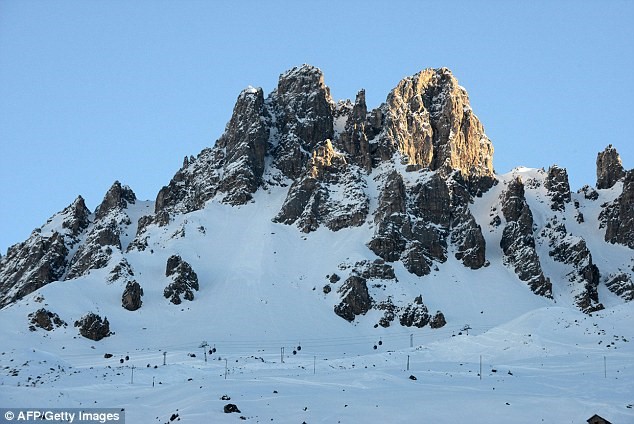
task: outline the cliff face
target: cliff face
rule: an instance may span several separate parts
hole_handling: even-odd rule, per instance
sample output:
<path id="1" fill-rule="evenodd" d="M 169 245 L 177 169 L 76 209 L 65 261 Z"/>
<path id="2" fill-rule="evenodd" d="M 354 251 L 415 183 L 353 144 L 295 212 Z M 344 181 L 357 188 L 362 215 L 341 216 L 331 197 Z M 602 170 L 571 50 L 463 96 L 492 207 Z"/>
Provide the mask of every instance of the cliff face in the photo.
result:
<path id="1" fill-rule="evenodd" d="M 464 176 L 489 177 L 493 176 L 493 167 L 492 163 L 493 145 L 486 136 L 482 125 L 471 109 L 466 90 L 458 85 L 457 81 L 447 68 L 427 69 L 411 77 L 403 79 L 389 94 L 385 108 L 384 145 L 386 158 L 391 150 L 398 150 L 409 164 L 416 165 L 433 170 L 460 171 Z"/>
<path id="2" fill-rule="evenodd" d="M 182 166 L 151 202 L 139 202 L 131 189 L 116 182 L 92 214 L 81 197 L 0 259 L 0 307 L 12 303 L 47 284 L 103 272 L 108 284 L 119 284 L 123 307 L 131 312 L 142 307 L 143 288 L 152 283 L 135 274 L 134 262 L 178 240 L 179 249 L 186 249 L 189 237 L 206 237 L 219 228 L 191 227 L 187 218 L 212 206 L 242 210 L 263 201 L 270 225 L 293 226 L 307 238 L 313 233 L 360 231 L 359 242 L 366 262 L 353 263 L 341 258 L 346 280 L 335 290 L 323 288 L 326 296 L 337 296 L 335 313 L 350 322 L 374 310 L 383 314 L 377 325 L 388 326 L 397 319 L 404 326 L 445 323 L 443 312 L 433 318 L 421 298 L 397 300 L 376 290 L 387 284 L 398 284 L 394 270 L 402 270 L 414 279 L 432 278 L 440 268 L 452 262 L 476 278 L 490 265 L 511 272 L 512 277 L 538 295 L 551 300 L 561 289 L 571 293 L 575 306 L 589 313 L 602 308 L 598 288 L 601 283 L 625 299 L 632 299 L 631 265 L 620 263 L 604 271 L 602 263 L 592 261 L 598 245 L 587 237 L 589 225 L 602 226 L 607 242 L 634 248 L 634 176 L 623 170 L 617 151 L 610 146 L 597 158 L 597 190 L 586 187 L 578 194 L 571 193 L 566 170 L 555 165 L 532 176 L 495 176 L 492 164 L 493 146 L 470 106 L 468 94 L 447 68 L 427 69 L 400 81 L 380 106 L 369 110 L 362 89 L 353 100 L 334 102 L 320 69 L 305 64 L 281 74 L 276 88 L 266 96 L 261 88 L 248 87 L 239 94 L 230 120 L 215 145 L 184 159 Z M 173 277 L 165 289 L 172 303 L 194 299 L 194 293 L 204 286 L 187 261 L 188 269 Z M 319 252 L 297 252 L 302 259 Z M 230 244 L 232 240 L 213 240 Z"/>

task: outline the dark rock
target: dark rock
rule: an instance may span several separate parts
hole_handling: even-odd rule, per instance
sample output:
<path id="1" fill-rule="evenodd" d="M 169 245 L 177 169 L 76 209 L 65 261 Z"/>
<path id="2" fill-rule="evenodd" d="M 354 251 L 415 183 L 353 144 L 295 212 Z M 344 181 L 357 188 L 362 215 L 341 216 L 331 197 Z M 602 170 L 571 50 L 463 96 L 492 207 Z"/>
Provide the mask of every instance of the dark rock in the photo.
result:
<path id="1" fill-rule="evenodd" d="M 344 151 L 348 154 L 352 162 L 363 168 L 366 172 L 370 172 L 372 168 L 372 159 L 370 149 L 369 139 L 372 139 L 376 135 L 371 124 L 368 119 L 367 108 L 365 98 L 365 90 L 360 90 L 357 94 L 356 99 L 346 123 L 344 132 L 340 135 L 340 142 Z"/>
<path id="2" fill-rule="evenodd" d="M 329 139 L 318 145 L 314 151 L 304 170 L 291 186 L 281 210 L 272 221 L 288 224 L 296 223 L 303 232 L 310 232 L 316 230 L 322 223 L 335 232 L 346 227 L 358 226 L 364 223 L 369 209 L 369 200 L 363 188 L 365 184 L 358 167 L 349 167 L 344 156 L 335 150 Z"/>
<path id="3" fill-rule="evenodd" d="M 440 328 L 446 325 L 446 321 L 443 313 L 439 311 L 436 312 L 436 313 L 431 319 L 429 324 L 431 328 L 435 329 Z"/>
<path id="4" fill-rule="evenodd" d="M 123 209 L 127 208 L 127 204 L 134 204 L 136 201 L 136 197 L 133 191 L 127 186 L 122 186 L 119 181 L 115 181 L 106 194 L 102 202 L 95 210 L 95 218 L 98 220 L 103 219 L 110 211 Z"/>
<path id="5" fill-rule="evenodd" d="M 45 330 L 50 331 L 57 327 L 66 327 L 67 323 L 60 318 L 58 314 L 54 313 L 43 308 L 41 308 L 33 313 L 29 314 L 30 322 L 33 328 L 37 327 Z"/>
<path id="6" fill-rule="evenodd" d="M 376 304 L 375 309 L 380 311 L 384 311 L 384 315 L 380 318 L 378 323 L 381 327 L 385 328 L 389 327 L 396 317 L 398 312 L 399 308 L 395 305 L 389 296 L 387 299 Z"/>
<path id="7" fill-rule="evenodd" d="M 380 259 L 377 259 L 373 261 L 366 260 L 355 263 L 352 272 L 357 275 L 358 275 L 367 280 L 370 279 L 383 279 L 385 280 L 396 279 L 394 269 L 391 265 Z"/>
<path id="8" fill-rule="evenodd" d="M 177 305 L 181 303 L 181 294 L 185 300 L 193 301 L 194 297 L 193 290 L 199 290 L 198 278 L 191 266 L 178 255 L 172 255 L 167 261 L 165 277 L 172 277 L 172 282 L 164 290 L 164 297 L 169 298 L 172 303 Z"/>
<path id="9" fill-rule="evenodd" d="M 2 258 L 2 262 L 0 286 L 2 297 L 0 301 L 0 307 L 18 300 L 51 282 L 61 280 L 67 265 L 67 256 L 69 251 L 63 236 L 55 230 L 53 233 L 45 237 L 35 233 L 25 242 L 14 246 L 8 250 L 7 255 Z"/>
<path id="10" fill-rule="evenodd" d="M 622 165 L 621 159 L 615 148 L 610 143 L 603 152 L 598 153 L 596 163 L 597 171 L 597 189 L 610 189 L 619 180 L 625 176 L 625 171 Z"/>
<path id="11" fill-rule="evenodd" d="M 235 404 L 226 404 L 223 409 L 224 411 L 224 413 L 241 413 L 241 412 Z"/>
<path id="12" fill-rule="evenodd" d="M 330 293 L 332 289 L 330 285 L 328 284 L 326 284 L 323 288 L 323 293 L 326 294 Z"/>
<path id="13" fill-rule="evenodd" d="M 62 279 L 67 269 L 69 260 L 68 256 L 71 249 L 79 243 L 81 235 L 90 224 L 89 216 L 91 212 L 86 208 L 83 197 L 79 196 L 73 203 L 49 219 L 45 225 L 33 231 L 30 237 L 25 241 L 9 248 L 6 255 L 0 257 L 0 308 L 18 300 L 49 283 Z M 61 222 L 61 228 L 49 228 L 53 221 Z"/>
<path id="14" fill-rule="evenodd" d="M 597 200 L 599 196 L 598 192 L 594 189 L 587 185 L 584 185 L 580 190 L 579 188 L 578 193 L 582 193 L 583 194 L 585 199 L 590 200 Z"/>
<path id="15" fill-rule="evenodd" d="M 279 136 L 278 144 L 272 149 L 273 165 L 286 176 L 293 179 L 298 178 L 310 156 L 305 152 L 312 152 L 318 143 L 334 137 L 333 119 L 334 104 L 331 98 L 329 88 L 325 85 L 322 72 L 318 68 L 308 65 L 294 68 L 280 75 L 277 88 L 270 96 L 272 107 L 275 112 L 277 132 Z"/>
<path id="16" fill-rule="evenodd" d="M 524 185 L 519 177 L 509 183 L 502 200 L 502 210 L 507 223 L 504 228 L 500 245 L 504 253 L 504 262 L 513 267 L 520 280 L 526 282 L 534 293 L 547 297 L 552 297 L 552 283 L 544 276 L 539 259 L 535 249 L 535 241 L 533 233 L 533 217 L 524 195 Z"/>
<path id="17" fill-rule="evenodd" d="M 75 321 L 74 326 L 79 327 L 79 331 L 82 336 L 95 341 L 98 341 L 111 335 L 109 324 L 107 318 L 102 319 L 99 315 L 92 312 L 82 317 L 80 320 Z"/>
<path id="18" fill-rule="evenodd" d="M 554 165 L 549 168 L 544 184 L 548 191 L 548 193 L 552 200 L 551 209 L 557 211 L 563 211 L 565 208 L 565 203 L 569 203 L 571 200 L 571 195 L 567 172 L 565 168 L 561 168 L 556 165 Z"/>
<path id="19" fill-rule="evenodd" d="M 120 231 L 119 227 L 113 219 L 103 224 L 97 224 L 92 228 L 87 236 L 85 241 L 79 248 L 70 261 L 68 272 L 66 276 L 66 280 L 76 278 L 87 274 L 90 270 L 104 268 L 109 262 L 112 255 L 113 249 L 121 250 Z"/>
<path id="20" fill-rule="evenodd" d="M 415 301 L 404 308 L 400 314 L 399 319 L 401 325 L 403 326 L 410 327 L 414 326 L 420 328 L 426 326 L 430 321 L 430 316 L 427 307 L 423 304 L 421 299 L 419 304 L 417 301 Z"/>
<path id="21" fill-rule="evenodd" d="M 356 316 L 365 314 L 372 308 L 373 301 L 369 294 L 365 279 L 361 277 L 353 275 L 348 278 L 338 290 L 342 298 L 341 302 L 334 307 L 335 313 L 348 321 L 352 322 Z"/>
<path id="22" fill-rule="evenodd" d="M 606 283 L 606 287 L 612 292 L 616 294 L 628 302 L 634 300 L 634 283 L 632 280 L 631 276 L 625 273 L 619 273 L 615 275 L 610 275 L 607 279 Z"/>
<path id="23" fill-rule="evenodd" d="M 113 282 L 121 280 L 127 281 L 131 281 L 131 279 L 134 275 L 133 269 L 126 259 L 122 258 L 118 264 L 112 269 L 109 275 L 108 280 L 109 282 Z"/>
<path id="24" fill-rule="evenodd" d="M 262 177 L 265 166 L 265 157 L 269 132 L 269 127 L 266 120 L 268 113 L 265 107 L 262 88 L 248 88 L 239 95 L 230 120 L 224 133 L 216 143 L 217 148 L 224 149 L 226 153 L 224 158 L 225 166 L 223 176 L 219 186 L 220 191 L 226 193 L 222 201 L 232 204 L 243 204 L 252 199 L 252 194 L 258 189 L 262 182 Z"/>
<path id="25" fill-rule="evenodd" d="M 630 170 L 625 175 L 623 182 L 623 190 L 619 197 L 605 207 L 601 212 L 599 218 L 601 222 L 601 227 L 606 227 L 605 241 L 613 244 L 615 243 L 622 244 L 634 250 L 634 170 Z"/>
<path id="26" fill-rule="evenodd" d="M 141 298 L 143 295 L 143 290 L 140 286 L 138 282 L 134 281 L 129 281 L 126 285 L 125 289 L 122 295 L 122 307 L 130 311 L 138 310 L 142 306 L 142 302 Z"/>
<path id="27" fill-rule="evenodd" d="M 591 254 L 584 240 L 580 237 L 572 236 L 568 234 L 564 225 L 551 221 L 550 229 L 542 232 L 549 238 L 549 243 L 550 249 L 549 254 L 553 259 L 566 265 L 570 265 L 572 269 L 568 276 L 570 283 L 574 283 L 575 298 L 575 302 L 579 309 L 586 313 L 590 313 L 603 309 L 603 305 L 599 303 L 598 291 L 598 287 L 600 280 L 600 274 L 598 268 L 593 263 Z"/>
<path id="28" fill-rule="evenodd" d="M 334 284 L 341 280 L 341 277 L 335 273 L 333 273 L 329 278 L 330 283 L 333 284 Z"/>
<path id="29" fill-rule="evenodd" d="M 416 381 L 417 379 L 414 375 L 410 375 L 409 378 L 411 380 L 412 380 Z"/>

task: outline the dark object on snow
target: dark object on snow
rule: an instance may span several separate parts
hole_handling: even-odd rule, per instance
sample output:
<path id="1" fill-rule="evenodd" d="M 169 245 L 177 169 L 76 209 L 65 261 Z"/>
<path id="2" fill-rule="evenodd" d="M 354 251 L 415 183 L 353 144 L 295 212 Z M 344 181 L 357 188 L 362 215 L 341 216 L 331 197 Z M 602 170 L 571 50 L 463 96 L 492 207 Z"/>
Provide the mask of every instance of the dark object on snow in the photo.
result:
<path id="1" fill-rule="evenodd" d="M 113 334 L 110 332 L 108 318 L 103 319 L 98 315 L 92 312 L 82 317 L 80 320 L 75 321 L 74 326 L 79 327 L 79 331 L 82 336 L 95 341 L 98 341 Z"/>
<path id="2" fill-rule="evenodd" d="M 199 291 L 199 284 L 197 275 L 189 264 L 177 255 L 172 255 L 167 261 L 165 277 L 172 277 L 172 281 L 164 290 L 164 297 L 169 299 L 173 304 L 177 305 L 181 303 L 181 294 L 185 300 L 193 301 L 194 297 L 193 290 Z"/>
<path id="3" fill-rule="evenodd" d="M 418 379 L 413 375 L 410 375 L 409 378 L 410 380 L 414 380 L 414 381 Z"/>
<path id="4" fill-rule="evenodd" d="M 126 285 L 125 289 L 122 295 L 122 307 L 130 311 L 134 311 L 140 308 L 142 304 L 141 298 L 143 295 L 143 290 L 140 286 L 138 282 L 134 281 L 129 281 Z"/>
<path id="5" fill-rule="evenodd" d="M 590 424 L 610 424 L 612 423 L 596 414 L 586 420 Z"/>
<path id="6" fill-rule="evenodd" d="M 585 421 L 588 421 L 588 424 L 612 424 L 612 423 L 604 418 L 599 416 L 596 413 Z"/>
<path id="7" fill-rule="evenodd" d="M 57 314 L 42 308 L 35 312 L 30 314 L 29 315 L 31 325 L 29 327 L 31 331 L 35 331 L 37 327 L 41 328 L 47 331 L 50 331 L 57 327 L 64 326 L 64 328 L 67 324 Z"/>
<path id="8" fill-rule="evenodd" d="M 224 413 L 239 413 L 241 412 L 235 404 L 226 404 L 224 407 Z"/>
<path id="9" fill-rule="evenodd" d="M 221 400 L 225 400 L 227 401 L 231 399 L 228 395 L 223 395 L 221 398 Z"/>

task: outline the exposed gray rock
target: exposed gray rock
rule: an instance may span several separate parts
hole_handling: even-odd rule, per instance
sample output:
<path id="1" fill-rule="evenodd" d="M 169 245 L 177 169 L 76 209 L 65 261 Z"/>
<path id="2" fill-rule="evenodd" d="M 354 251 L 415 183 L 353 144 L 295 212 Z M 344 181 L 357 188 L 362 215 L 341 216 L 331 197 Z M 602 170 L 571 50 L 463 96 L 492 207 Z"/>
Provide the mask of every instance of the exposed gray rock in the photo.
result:
<path id="1" fill-rule="evenodd" d="M 385 183 L 380 193 L 378 205 L 375 215 L 376 226 L 374 235 L 368 246 L 373 252 L 385 260 L 390 262 L 400 260 L 411 273 L 420 276 L 429 274 L 433 261 L 445 262 L 447 258 L 448 240 L 456 246 L 455 255 L 466 266 L 476 270 L 485 264 L 485 242 L 481 229 L 470 212 L 469 205 L 471 197 L 461 175 L 457 173 L 448 178 L 442 176 L 440 172 L 415 171 L 421 174 L 416 181 L 406 186 L 401 175 L 393 170 L 385 175 Z"/>
<path id="2" fill-rule="evenodd" d="M 132 277 L 135 275 L 132 268 L 128 261 L 123 257 L 118 264 L 114 266 L 109 275 L 108 280 L 109 282 L 113 282 L 121 280 L 128 282 L 132 281 Z"/>
<path id="3" fill-rule="evenodd" d="M 134 281 L 129 281 L 126 286 L 122 295 L 122 307 L 130 311 L 138 310 L 142 306 L 142 302 L 143 290 L 140 286 L 138 282 Z"/>
<path id="4" fill-rule="evenodd" d="M 625 273 L 619 273 L 617 274 L 608 276 L 606 283 L 606 287 L 612 292 L 616 294 L 628 302 L 634 300 L 634 283 L 630 275 Z"/>
<path id="5" fill-rule="evenodd" d="M 356 316 L 365 314 L 372 308 L 373 300 L 369 294 L 365 279 L 359 276 L 351 275 L 338 290 L 342 298 L 341 302 L 334 307 L 334 312 L 345 320 L 352 322 Z"/>
<path id="6" fill-rule="evenodd" d="M 277 88 L 269 97 L 274 111 L 276 128 L 278 135 L 277 145 L 273 147 L 272 152 L 274 166 L 286 176 L 293 179 L 299 177 L 310 157 L 309 155 L 316 147 L 318 143 L 334 137 L 333 117 L 334 103 L 331 98 L 329 88 L 325 85 L 323 75 L 320 69 L 309 65 L 303 65 L 294 68 L 280 75 Z"/>
<path id="7" fill-rule="evenodd" d="M 190 265 L 178 255 L 172 255 L 167 261 L 166 269 L 165 273 L 166 277 L 171 277 L 172 281 L 164 290 L 164 297 L 169 299 L 172 303 L 177 305 L 181 303 L 181 295 L 185 300 L 194 301 L 194 295 L 193 290 L 198 291 L 199 287 L 198 277 Z"/>
<path id="8" fill-rule="evenodd" d="M 57 327 L 66 327 L 67 323 L 60 318 L 58 314 L 49 311 L 44 308 L 41 308 L 35 312 L 28 315 L 29 320 L 30 318 L 30 324 L 29 329 L 34 332 L 38 327 L 47 331 L 51 331 Z"/>
<path id="9" fill-rule="evenodd" d="M 403 326 L 410 327 L 414 326 L 415 327 L 421 328 L 429 324 L 431 318 L 428 312 L 427 308 L 422 301 L 422 297 L 418 296 L 414 302 L 408 305 L 404 308 L 400 314 L 399 319 L 401 325 Z"/>
<path id="10" fill-rule="evenodd" d="M 600 280 L 600 275 L 599 270 L 592 260 L 592 256 L 583 238 L 569 235 L 564 225 L 553 219 L 542 233 L 549 238 L 549 243 L 550 249 L 549 254 L 557 261 L 571 266 L 571 270 L 568 274 L 569 282 L 574 285 L 573 290 L 575 297 L 575 302 L 578 308 L 585 313 L 589 313 L 604 309 L 603 305 L 599 302 L 598 291 L 598 287 Z"/>
<path id="11" fill-rule="evenodd" d="M 551 209 L 557 211 L 563 211 L 565 208 L 565 203 L 569 203 L 571 200 L 571 195 L 567 172 L 565 168 L 561 168 L 556 165 L 554 165 L 549 168 L 545 181 L 545 186 L 552 201 L 551 205 Z"/>
<path id="12" fill-rule="evenodd" d="M 392 280 L 396 280 L 394 269 L 390 264 L 385 263 L 385 261 L 381 259 L 377 259 L 373 261 L 366 260 L 357 262 L 352 269 L 352 273 L 361 277 L 367 280 L 373 279 Z"/>
<path id="13" fill-rule="evenodd" d="M 599 196 L 598 192 L 594 189 L 588 185 L 584 185 L 583 187 L 578 190 L 578 193 L 583 194 L 585 199 L 592 200 L 597 200 Z"/>
<path id="14" fill-rule="evenodd" d="M 122 186 L 119 181 L 115 181 L 111 187 L 107 192 L 102 202 L 95 210 L 95 219 L 98 220 L 103 219 L 109 212 L 128 208 L 128 204 L 132 204 L 136 203 L 136 194 L 127 186 Z"/>
<path id="15" fill-rule="evenodd" d="M 79 331 L 82 336 L 91 340 L 98 341 L 113 334 L 110 330 L 108 318 L 103 319 L 98 315 L 91 312 L 84 316 L 79 320 L 75 321 L 74 326 L 79 327 Z"/>
<path id="16" fill-rule="evenodd" d="M 9 248 L 6 255 L 0 258 L 0 307 L 16 301 L 49 283 L 62 279 L 67 269 L 69 252 L 80 241 L 80 236 L 90 224 L 89 216 L 90 212 L 85 205 L 83 197 L 79 196 L 73 203 L 60 212 L 49 219 L 41 228 L 34 230 L 30 237 L 24 242 L 15 245 Z M 53 226 L 53 222 L 61 222 L 61 228 Z"/>
<path id="17" fill-rule="evenodd" d="M 603 152 L 598 153 L 596 162 L 597 184 L 597 189 L 607 189 L 613 187 L 616 182 L 625 176 L 625 171 L 622 165 L 621 159 L 615 148 L 610 143 Z"/>
<path id="18" fill-rule="evenodd" d="M 372 168 L 372 159 L 369 140 L 374 138 L 376 135 L 375 129 L 369 121 L 365 97 L 365 90 L 360 90 L 357 95 L 349 117 L 347 119 L 344 132 L 340 135 L 340 141 L 343 151 L 347 153 L 350 158 L 351 162 L 356 164 L 362 168 L 367 172 L 370 172 Z"/>
<path id="19" fill-rule="evenodd" d="M 435 329 L 443 327 L 446 325 L 446 320 L 444 315 L 441 311 L 437 311 L 436 313 L 431 319 L 429 324 L 432 329 Z"/>
<path id="20" fill-rule="evenodd" d="M 623 182 L 623 190 L 619 197 L 613 202 L 605 206 L 601 212 L 599 218 L 601 222 L 601 228 L 606 227 L 605 241 L 613 244 L 615 243 L 622 244 L 634 250 L 634 170 L 630 170 L 625 175 Z"/>
<path id="21" fill-rule="evenodd" d="M 109 221 L 104 224 L 96 224 L 90 231 L 85 241 L 79 248 L 73 257 L 69 264 L 69 268 L 65 279 L 67 280 L 79 277 L 85 275 L 91 270 L 103 268 L 108 265 L 114 249 L 121 250 L 120 230 L 115 221 Z"/>
<path id="22" fill-rule="evenodd" d="M 269 132 L 269 127 L 267 123 L 268 113 L 265 107 L 262 88 L 249 88 L 241 92 L 234 108 L 232 116 L 224 133 L 216 143 L 217 148 L 226 150 L 224 160 L 225 164 L 223 176 L 218 189 L 225 194 L 223 201 L 232 204 L 243 204 L 252 199 L 252 195 L 262 183 L 262 177 L 265 165 L 265 157 Z"/>
<path id="23" fill-rule="evenodd" d="M 522 180 L 518 177 L 509 183 L 502 200 L 502 211 L 507 222 L 504 228 L 500 245 L 504 253 L 504 261 L 513 268 L 519 279 L 526 282 L 534 293 L 547 297 L 552 297 L 552 284 L 549 279 L 544 276 L 539 259 L 535 249 L 535 241 L 533 233 L 533 217 L 524 195 L 524 186 Z"/>
<path id="24" fill-rule="evenodd" d="M 316 230 L 322 223 L 332 230 L 337 231 L 343 228 L 364 224 L 369 208 L 369 200 L 364 190 L 365 183 L 357 166 L 348 166 L 343 154 L 335 151 L 330 139 L 318 145 L 301 176 L 291 186 L 281 210 L 272 221 L 288 224 L 296 223 L 303 232 L 310 232 Z"/>

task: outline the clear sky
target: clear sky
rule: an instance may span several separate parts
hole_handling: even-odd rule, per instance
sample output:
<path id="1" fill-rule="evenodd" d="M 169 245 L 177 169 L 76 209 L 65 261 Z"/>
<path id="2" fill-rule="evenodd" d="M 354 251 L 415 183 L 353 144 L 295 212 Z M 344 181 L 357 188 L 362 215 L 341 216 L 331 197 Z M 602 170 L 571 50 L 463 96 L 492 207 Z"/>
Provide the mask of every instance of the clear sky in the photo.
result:
<path id="1" fill-rule="evenodd" d="M 322 68 L 334 99 L 354 98 L 359 88 L 365 88 L 369 108 L 378 106 L 400 79 L 428 67 L 449 67 L 470 95 L 471 103 L 495 147 L 494 164 L 497 173 L 506 173 L 516 166 L 547 167 L 555 163 L 568 169 L 574 191 L 584 184 L 595 185 L 595 155 L 611 143 L 618 149 L 627 169 L 634 167 L 632 100 L 634 96 L 634 1 L 370 1 L 141 1 L 62 1 L 0 0 L 0 251 L 27 238 L 30 232 L 81 194 L 93 211 L 115 179 L 130 186 L 140 199 L 154 199 L 159 189 L 168 183 L 187 155 L 195 155 L 220 137 L 240 91 L 248 85 L 261 86 L 267 95 L 275 86 L 280 72 L 305 62 Z"/>

